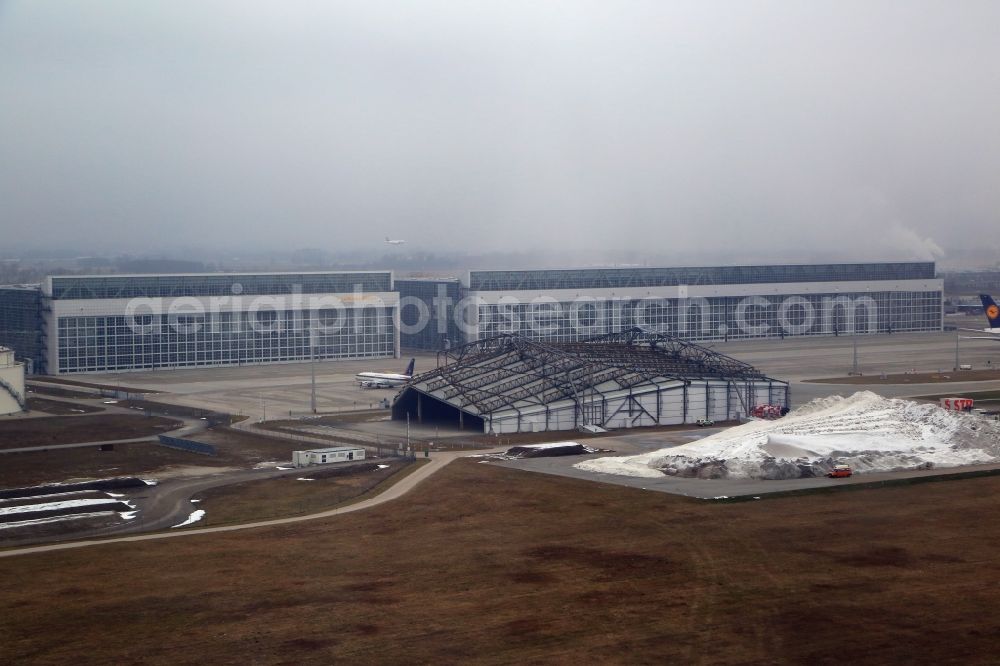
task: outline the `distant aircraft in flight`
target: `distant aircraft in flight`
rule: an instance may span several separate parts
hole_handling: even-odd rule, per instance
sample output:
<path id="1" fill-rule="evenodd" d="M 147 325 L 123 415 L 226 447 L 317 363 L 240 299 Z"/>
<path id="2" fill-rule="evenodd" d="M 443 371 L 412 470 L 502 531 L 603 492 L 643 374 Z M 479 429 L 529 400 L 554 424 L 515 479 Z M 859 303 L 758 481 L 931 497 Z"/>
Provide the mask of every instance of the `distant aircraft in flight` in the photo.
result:
<path id="1" fill-rule="evenodd" d="M 404 240 L 400 240 L 390 239 L 387 235 L 385 238 L 385 243 L 391 245 L 402 245 L 406 243 L 406 241 Z"/>

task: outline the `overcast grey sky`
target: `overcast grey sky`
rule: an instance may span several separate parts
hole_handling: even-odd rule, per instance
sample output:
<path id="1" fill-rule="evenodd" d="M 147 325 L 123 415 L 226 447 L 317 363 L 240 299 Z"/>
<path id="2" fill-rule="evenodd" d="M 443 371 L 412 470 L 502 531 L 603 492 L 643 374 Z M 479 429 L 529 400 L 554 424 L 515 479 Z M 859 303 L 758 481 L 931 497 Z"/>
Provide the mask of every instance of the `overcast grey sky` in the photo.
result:
<path id="1" fill-rule="evenodd" d="M 82 252 L 149 252 L 171 247 L 377 249 L 384 235 L 408 239 L 411 247 L 529 249 L 555 242 L 575 250 L 630 249 L 662 255 L 710 257 L 717 248 L 755 260 L 824 254 L 841 259 L 922 258 L 964 247 L 1000 247 L 1000 2 L 851 1 L 717 2 L 378 0 L 343 1 L 0 1 L 0 220 L 6 245 L 78 244 Z"/>

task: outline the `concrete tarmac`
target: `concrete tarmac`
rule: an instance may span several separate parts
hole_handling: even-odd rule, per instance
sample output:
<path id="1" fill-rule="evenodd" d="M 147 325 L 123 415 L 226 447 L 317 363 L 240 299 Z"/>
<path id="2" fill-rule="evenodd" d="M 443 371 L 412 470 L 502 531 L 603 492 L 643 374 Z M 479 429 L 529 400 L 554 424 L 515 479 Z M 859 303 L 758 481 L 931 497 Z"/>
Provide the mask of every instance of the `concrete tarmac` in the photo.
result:
<path id="1" fill-rule="evenodd" d="M 251 420 L 297 417 L 310 413 L 311 369 L 309 362 L 251 366 L 147 371 L 84 375 L 81 380 L 116 386 L 163 391 L 151 399 L 249 416 Z M 889 397 L 909 396 L 932 392 L 955 392 L 1000 387 L 1000 382 L 959 382 L 946 384 L 854 385 L 814 384 L 804 380 L 846 376 L 854 366 L 854 339 L 847 335 L 830 337 L 796 337 L 703 343 L 708 347 L 756 366 L 773 378 L 789 381 L 795 406 L 826 395 L 847 395 L 867 388 Z M 883 334 L 857 337 L 858 366 L 863 375 L 895 374 L 910 371 L 953 371 L 957 332 Z M 436 355 L 430 353 L 405 354 L 403 358 L 316 362 L 317 409 L 322 414 L 377 406 L 382 399 L 393 400 L 396 390 L 361 389 L 353 377 L 361 371 L 401 372 L 410 357 L 415 357 L 417 373 L 436 366 Z M 981 369 L 1000 365 L 1000 345 L 988 340 L 959 340 L 959 362 Z M 977 318 L 970 318 L 969 326 L 981 326 Z"/>
<path id="2" fill-rule="evenodd" d="M 761 496 L 771 493 L 796 490 L 818 489 L 915 477 L 938 476 L 982 470 L 999 469 L 1000 465 L 982 465 L 924 470 L 913 470 L 868 474 L 857 474 L 848 478 L 832 479 L 824 477 L 777 480 L 730 479 L 698 479 L 664 476 L 657 478 L 645 478 L 592 472 L 576 469 L 573 465 L 584 460 L 600 457 L 607 454 L 601 455 L 536 458 L 506 461 L 495 461 L 490 463 L 523 470 L 673 494 L 702 499 L 719 499 L 748 496 Z"/>

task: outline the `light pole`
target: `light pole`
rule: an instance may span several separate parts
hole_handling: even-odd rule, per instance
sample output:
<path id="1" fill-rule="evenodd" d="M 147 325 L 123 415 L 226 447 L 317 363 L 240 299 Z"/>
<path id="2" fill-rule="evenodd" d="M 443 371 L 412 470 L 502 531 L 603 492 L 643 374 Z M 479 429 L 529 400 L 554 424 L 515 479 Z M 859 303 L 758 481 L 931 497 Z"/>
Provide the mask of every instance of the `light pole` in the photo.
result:
<path id="1" fill-rule="evenodd" d="M 955 356 L 955 363 L 954 372 L 958 372 L 960 367 L 960 350 L 959 343 L 961 336 L 956 335 Z"/>
<path id="2" fill-rule="evenodd" d="M 310 356 L 311 380 L 311 400 L 310 404 L 312 413 L 316 414 L 317 410 L 316 401 L 316 385 L 315 362 L 315 350 L 314 331 L 310 330 L 309 338 Z"/>
<path id="3" fill-rule="evenodd" d="M 858 363 L 858 343 L 857 334 L 855 330 L 852 337 L 853 345 L 853 363 L 852 376 L 856 376 L 860 375 Z"/>

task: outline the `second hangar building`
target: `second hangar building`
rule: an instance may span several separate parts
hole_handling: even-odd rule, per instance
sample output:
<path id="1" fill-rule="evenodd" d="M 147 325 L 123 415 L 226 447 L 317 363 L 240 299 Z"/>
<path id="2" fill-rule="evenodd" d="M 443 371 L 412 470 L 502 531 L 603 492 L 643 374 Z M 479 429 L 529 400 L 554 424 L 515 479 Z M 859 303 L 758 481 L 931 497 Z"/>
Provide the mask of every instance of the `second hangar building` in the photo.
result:
<path id="1" fill-rule="evenodd" d="M 421 423 L 447 423 L 495 434 L 565 430 L 587 427 L 614 428 L 693 423 L 701 419 L 722 420 L 735 419 L 764 404 L 788 407 L 789 399 L 788 383 L 768 377 L 749 364 L 672 336 L 634 329 L 577 342 L 546 343 L 515 335 L 502 335 L 481 340 L 441 353 L 439 367 L 414 377 L 393 403 L 393 419 L 411 419 Z"/>
<path id="2" fill-rule="evenodd" d="M 943 281 L 935 276 L 935 262 L 881 262 L 871 263 L 765 265 L 657 268 L 636 267 L 541 270 L 471 270 L 460 284 L 456 279 L 400 282 L 403 347 L 432 350 L 502 334 L 515 334 L 541 341 L 566 343 L 636 327 L 668 333 L 692 341 L 716 341 L 771 337 L 937 331 L 943 327 Z M 425 326 L 415 326 L 422 316 Z"/>

